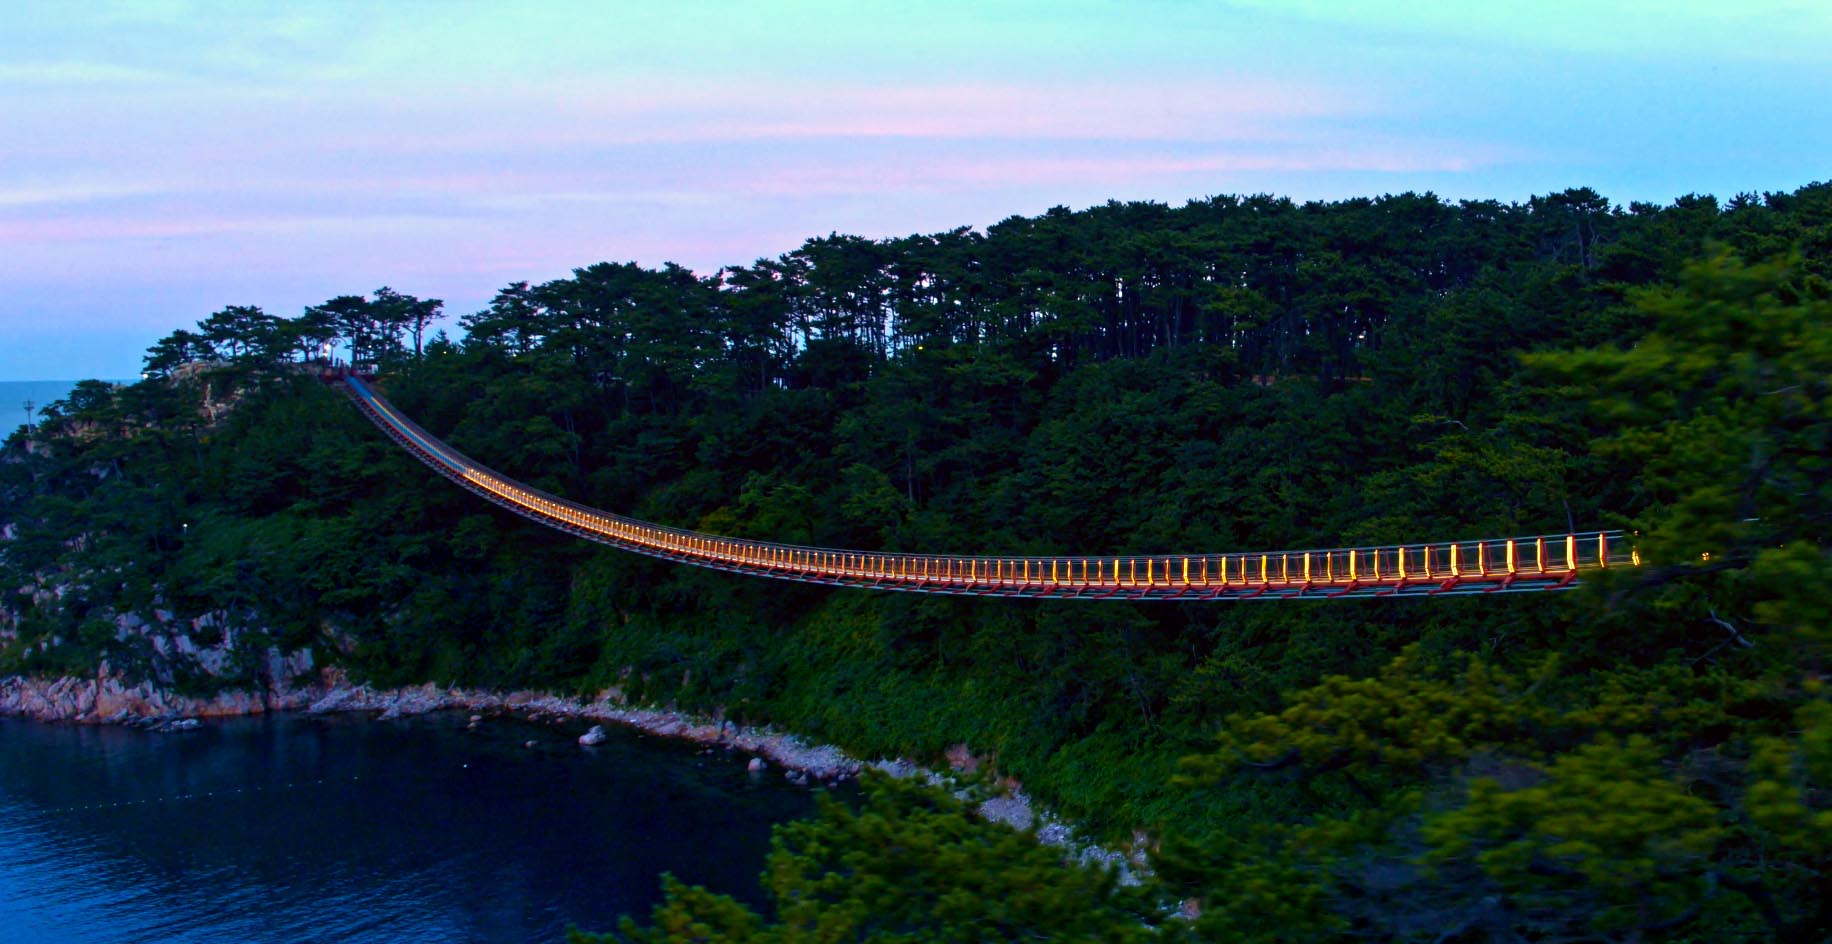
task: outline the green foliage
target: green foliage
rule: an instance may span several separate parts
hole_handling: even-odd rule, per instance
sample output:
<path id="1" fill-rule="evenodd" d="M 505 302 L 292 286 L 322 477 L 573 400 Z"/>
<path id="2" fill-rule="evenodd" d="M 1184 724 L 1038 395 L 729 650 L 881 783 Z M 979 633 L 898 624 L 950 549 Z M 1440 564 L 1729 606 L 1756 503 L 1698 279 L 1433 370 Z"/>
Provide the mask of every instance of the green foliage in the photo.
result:
<path id="1" fill-rule="evenodd" d="M 626 919 L 619 935 L 599 935 L 572 930 L 568 936 L 568 944 L 611 944 L 621 940 L 633 944 L 669 944 L 674 941 L 695 944 L 741 944 L 782 936 L 766 934 L 759 915 L 729 897 L 713 893 L 701 887 L 684 885 L 671 875 L 662 876 L 662 902 L 650 913 L 650 926 L 643 928 Z"/>
<path id="2" fill-rule="evenodd" d="M 1226 940 L 1826 937 L 1832 930 L 1824 679 L 1832 651 L 1832 478 L 1832 186 L 1720 205 L 1709 197 L 1622 209 L 1583 189 L 1512 205 L 1411 195 L 1302 205 L 1265 196 L 1059 210 L 990 227 L 875 241 L 837 235 L 716 275 L 602 262 L 544 284 L 507 285 L 456 341 L 422 336 L 441 306 L 387 289 L 330 299 L 289 320 L 233 305 L 148 350 L 148 381 L 121 389 L 86 382 L 0 451 L 0 583 L 18 619 L 0 625 L 0 672 L 156 671 L 151 652 L 112 629 L 118 613 L 222 614 L 371 681 L 603 690 L 782 726 L 865 753 L 934 757 L 961 743 L 1065 814 L 1110 837 L 1148 830 L 1165 880 L 1200 916 L 1164 930 Z M 1634 530 L 1646 565 L 1572 595 L 1234 606 L 959 601 L 766 583 L 599 549 L 502 514 L 427 474 L 310 376 L 325 347 L 379 367 L 396 405 L 476 459 L 570 498 L 680 526 L 794 542 L 967 553 L 1243 550 L 1546 532 L 1613 524 Z M 918 802 L 825 821 L 851 842 L 915 818 L 910 903 L 973 921 L 999 917 L 948 891 L 961 849 L 1006 848 Z M 797 900 L 852 934 L 865 887 L 888 896 L 889 877 L 817 851 L 812 834 L 797 839 Z M 711 939 L 764 935 L 765 922 L 708 894 L 674 887 L 654 933 Z M 958 886 L 1041 909 L 1049 894 L 969 870 Z"/>
<path id="3" fill-rule="evenodd" d="M 768 924 L 731 899 L 669 880 L 646 929 L 626 920 L 618 936 L 573 935 L 578 944 L 600 941 L 663 942 L 767 941 L 786 942 L 960 942 L 1039 940 L 1124 942 L 1150 939 L 1165 916 L 1147 888 L 1122 888 L 1114 871 L 1064 864 L 1058 852 L 1013 829 L 973 818 L 959 801 L 934 788 L 879 778 L 868 779 L 862 809 L 827 799 L 814 819 L 778 826 L 765 870 L 766 888 L 775 906 L 775 920 Z"/>
<path id="4" fill-rule="evenodd" d="M 1561 757 L 1544 769 L 1541 782 L 1511 790 L 1489 776 L 1471 780 L 1464 805 L 1426 818 L 1420 832 L 1430 848 L 1423 861 L 1434 866 L 1471 860 L 1498 893 L 1508 898 L 1524 924 L 1567 923 L 1605 933 L 1667 925 L 1690 910 L 1709 887 L 1705 867 L 1726 834 L 1710 801 L 1691 795 L 1661 767 L 1661 753 L 1650 739 L 1636 737 L 1624 743 L 1608 738 Z"/>
<path id="5" fill-rule="evenodd" d="M 1411 647 L 1372 678 L 1331 677 L 1287 695 L 1284 709 L 1230 717 L 1216 751 L 1186 760 L 1184 782 L 1200 791 L 1283 773 L 1289 821 L 1254 834 L 1253 853 L 1299 875 L 1349 927 L 1395 937 L 1710 939 L 1755 935 L 1794 940 L 1822 940 L 1829 928 L 1827 834 L 1828 711 L 1821 681 L 1832 615 L 1822 524 L 1829 516 L 1827 376 L 1832 376 L 1832 312 L 1822 278 L 1795 256 L 1747 263 L 1720 254 L 1681 270 L 1677 285 L 1632 293 L 1643 336 L 1585 351 L 1536 354 L 1527 359 L 1549 399 L 1581 397 L 1595 445 L 1599 481 L 1623 481 L 1615 511 L 1637 523 L 1649 566 L 1608 584 L 1609 602 L 1564 641 L 1436 661 Z M 1243 859 L 1238 836 L 1216 836 L 1166 855 L 1167 874 L 1192 891 L 1223 902 Z"/>
<path id="6" fill-rule="evenodd" d="M 1418 674 L 1416 647 L 1410 647 L 1375 678 L 1360 681 L 1337 675 L 1292 696 L 1290 704 L 1276 715 L 1230 717 L 1220 756 L 1235 755 L 1234 765 L 1273 767 L 1291 763 L 1361 772 L 1415 772 L 1429 764 L 1463 760 L 1473 752 L 1523 736 L 1521 732 L 1549 723 L 1546 712 L 1525 695 L 1557 671 L 1556 658 L 1548 658 L 1529 682 L 1494 669 L 1473 658 L 1455 679 L 1439 680 Z M 1224 771 L 1197 762 L 1198 776 L 1214 777 Z"/>

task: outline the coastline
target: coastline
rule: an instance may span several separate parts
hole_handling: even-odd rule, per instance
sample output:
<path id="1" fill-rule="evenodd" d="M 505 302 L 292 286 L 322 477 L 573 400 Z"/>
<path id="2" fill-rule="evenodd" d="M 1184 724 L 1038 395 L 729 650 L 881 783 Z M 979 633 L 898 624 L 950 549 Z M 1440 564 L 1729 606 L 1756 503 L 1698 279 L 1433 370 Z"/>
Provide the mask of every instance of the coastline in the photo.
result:
<path id="1" fill-rule="evenodd" d="M 535 691 L 501 692 L 425 685 L 383 690 L 352 682 L 332 668 L 307 685 L 256 692 L 230 690 L 203 697 L 174 694 L 144 682 L 128 685 L 116 676 L 40 678 L 13 676 L 0 678 L 0 715 L 56 723 L 131 725 L 158 730 L 181 729 L 185 721 L 284 712 L 315 714 L 369 712 L 381 721 L 445 710 L 510 713 L 535 721 L 568 719 L 615 724 L 657 736 L 728 747 L 768 759 L 782 767 L 821 781 L 853 779 L 866 764 L 829 745 L 810 745 L 796 736 L 765 727 L 750 728 L 671 710 L 628 706 L 619 692 L 610 689 L 592 700 Z"/>
<path id="2" fill-rule="evenodd" d="M 533 722 L 575 721 L 618 725 L 646 734 L 742 752 L 777 764 L 795 782 L 836 783 L 855 778 L 867 767 L 898 779 L 914 777 L 949 790 L 972 805 L 982 818 L 1034 833 L 1038 842 L 1063 849 L 1066 858 L 1084 866 L 1110 866 L 1119 869 L 1122 881 L 1130 884 L 1145 867 L 1138 850 L 1123 852 L 1081 840 L 1073 827 L 1036 806 L 1015 782 L 1006 781 L 997 792 L 965 787 L 955 774 L 972 769 L 971 759 L 955 762 L 953 771 L 938 772 L 906 759 L 861 760 L 832 745 L 814 744 L 769 726 L 748 726 L 673 710 L 629 705 L 621 692 L 610 688 L 591 700 L 536 691 L 502 692 L 424 685 L 382 690 L 348 680 L 340 670 L 331 667 L 303 687 L 279 686 L 264 692 L 226 691 L 207 697 L 176 695 L 145 682 L 129 685 L 113 675 L 45 679 L 11 676 L 0 678 L 0 718 L 13 717 L 53 723 L 129 725 L 159 731 L 181 731 L 198 726 L 198 719 L 281 713 L 370 713 L 382 721 L 441 711 L 508 714 Z"/>

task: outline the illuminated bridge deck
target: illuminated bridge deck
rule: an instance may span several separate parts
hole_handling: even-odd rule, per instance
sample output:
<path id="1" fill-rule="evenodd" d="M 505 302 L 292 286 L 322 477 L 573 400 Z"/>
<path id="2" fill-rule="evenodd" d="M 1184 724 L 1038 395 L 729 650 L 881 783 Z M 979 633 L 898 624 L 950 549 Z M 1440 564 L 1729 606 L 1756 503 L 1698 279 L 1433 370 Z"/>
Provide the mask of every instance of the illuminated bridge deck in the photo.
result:
<path id="1" fill-rule="evenodd" d="M 471 460 L 409 420 L 358 377 L 340 377 L 359 409 L 401 447 L 456 484 L 525 518 L 586 539 L 662 559 L 753 576 L 839 586 L 987 597 L 1155 600 L 1291 600 L 1547 591 L 1571 587 L 1585 572 L 1638 564 L 1638 556 L 1620 530 L 1351 548 L 1114 556 L 976 556 L 819 548 L 733 538 L 662 526 L 582 505 L 530 487 Z"/>

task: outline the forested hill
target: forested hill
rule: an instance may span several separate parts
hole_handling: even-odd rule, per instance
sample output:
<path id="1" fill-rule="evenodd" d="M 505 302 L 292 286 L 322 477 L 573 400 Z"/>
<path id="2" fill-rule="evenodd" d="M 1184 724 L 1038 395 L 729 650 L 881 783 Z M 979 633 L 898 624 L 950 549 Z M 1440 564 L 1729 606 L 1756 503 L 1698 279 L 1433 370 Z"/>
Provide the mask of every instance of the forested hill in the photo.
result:
<path id="1" fill-rule="evenodd" d="M 1306 205 L 1265 197 L 1104 206 L 897 240 L 822 237 L 785 256 L 711 274 L 603 263 L 543 285 L 511 284 L 453 340 L 435 329 L 440 304 L 391 291 L 335 298 L 292 319 L 232 306 L 156 344 L 139 385 L 83 385 L 33 432 L 13 434 L 0 464 L 0 587 L 63 587 L 22 599 L 0 633 L 0 673 L 163 672 L 178 686 L 226 683 L 173 671 L 108 617 L 120 611 L 227 612 L 262 644 L 305 646 L 367 680 L 600 690 L 773 722 L 859 751 L 933 757 L 960 742 L 1070 815 L 1115 835 L 1148 832 L 1159 879 L 1138 893 L 1040 878 L 1032 858 L 924 798 L 897 792 L 786 833 L 770 876 L 788 920 L 923 938 L 1202 936 L 1220 940 L 1622 940 L 1825 939 L 1832 923 L 1832 710 L 1824 680 L 1832 631 L 1832 476 L 1832 184 L 1786 193 L 1619 207 L 1584 189 L 1506 205 L 1413 195 Z M 1567 595 L 1254 605 L 983 601 L 797 587 L 671 565 L 578 542 L 506 515 L 427 473 L 293 363 L 330 342 L 378 365 L 390 399 L 453 446 L 514 477 L 593 505 L 700 531 L 818 545 L 961 553 L 1105 553 L 1331 546 L 1620 526 L 1635 530 L 1647 567 Z M 793 936 L 728 902 L 678 888 L 658 927 Z M 885 829 L 905 834 L 907 858 L 844 855 L 850 842 L 881 850 Z M 1185 924 L 1151 895 L 1201 913 Z"/>

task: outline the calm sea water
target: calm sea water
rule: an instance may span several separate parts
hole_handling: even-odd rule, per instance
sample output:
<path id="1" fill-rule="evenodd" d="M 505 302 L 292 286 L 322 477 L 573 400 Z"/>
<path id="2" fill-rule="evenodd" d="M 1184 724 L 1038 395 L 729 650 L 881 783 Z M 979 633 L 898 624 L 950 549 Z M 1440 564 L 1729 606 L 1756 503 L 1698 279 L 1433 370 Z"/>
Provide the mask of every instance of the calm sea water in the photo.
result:
<path id="1" fill-rule="evenodd" d="M 30 401 L 34 408 L 34 422 L 37 418 L 36 413 L 54 402 L 65 398 L 75 386 L 76 380 L 49 380 L 45 381 L 0 381 L 0 438 L 26 422 L 27 416 L 24 405 Z M 127 383 L 130 381 L 114 380 L 110 383 Z"/>
<path id="2" fill-rule="evenodd" d="M 34 401 L 36 407 L 42 407 L 67 396 L 76 384 L 76 380 L 47 380 L 43 381 L 0 381 L 0 410 L 19 413 L 23 419 L 23 403 L 28 400 Z M 110 381 L 118 384 L 125 381 Z"/>
<path id="3" fill-rule="evenodd" d="M 516 942 L 561 940 L 568 925 L 609 930 L 621 913 L 645 914 L 658 896 L 662 871 L 754 903 L 771 824 L 813 812 L 813 797 L 774 774 L 748 775 L 742 756 L 618 732 L 602 747 L 584 751 L 573 742 L 580 729 L 499 721 L 467 734 L 462 717 L 441 714 L 393 723 L 352 717 L 236 719 L 177 734 L 0 720 L 0 941 L 17 944 L 79 940 L 93 942 Z"/>

